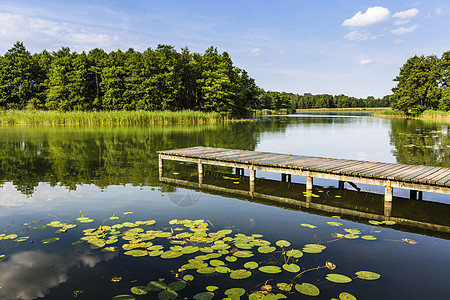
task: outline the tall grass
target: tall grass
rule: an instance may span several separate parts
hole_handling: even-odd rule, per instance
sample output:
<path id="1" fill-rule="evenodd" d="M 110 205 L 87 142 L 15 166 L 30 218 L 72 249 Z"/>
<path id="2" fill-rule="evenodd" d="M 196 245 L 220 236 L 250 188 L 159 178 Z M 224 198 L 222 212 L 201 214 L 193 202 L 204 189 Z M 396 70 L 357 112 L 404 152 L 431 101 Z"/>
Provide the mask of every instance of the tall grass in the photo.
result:
<path id="1" fill-rule="evenodd" d="M 450 120 L 450 113 L 449 111 L 427 110 L 422 113 L 422 114 L 415 116 L 410 115 L 406 114 L 402 111 L 396 110 L 387 110 L 383 111 L 377 112 L 373 114 L 374 116 L 387 117 L 411 118 L 420 118 L 433 119 Z"/>
<path id="2" fill-rule="evenodd" d="M 134 125 L 157 124 L 212 123 L 229 120 L 216 112 L 203 112 L 186 110 L 184 111 L 103 111 L 99 112 L 89 111 L 90 112 L 78 111 L 63 112 L 57 111 L 27 110 L 0 110 L 0 124 L 15 125 Z"/>

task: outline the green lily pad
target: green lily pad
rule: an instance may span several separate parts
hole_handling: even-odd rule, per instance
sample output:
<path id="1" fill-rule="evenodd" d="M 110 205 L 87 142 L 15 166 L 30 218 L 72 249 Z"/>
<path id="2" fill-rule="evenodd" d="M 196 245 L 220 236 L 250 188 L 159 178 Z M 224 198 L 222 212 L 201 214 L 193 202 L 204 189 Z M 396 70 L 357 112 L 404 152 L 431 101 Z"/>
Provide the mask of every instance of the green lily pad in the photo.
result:
<path id="1" fill-rule="evenodd" d="M 376 226 L 380 225 L 382 223 L 380 221 L 372 220 L 367 221 L 369 222 L 369 224 Z"/>
<path id="2" fill-rule="evenodd" d="M 219 234 L 227 235 L 233 232 L 232 231 L 231 229 L 223 229 L 225 230 L 220 230 L 216 232 Z"/>
<path id="3" fill-rule="evenodd" d="M 257 266 L 259 266 L 257 262 L 251 261 L 244 264 L 244 266 L 245 268 L 250 269 L 255 269 L 259 267 Z"/>
<path id="4" fill-rule="evenodd" d="M 243 250 L 241 251 L 236 251 L 233 255 L 240 258 L 246 258 L 254 256 L 254 255 L 251 251 L 247 251 Z"/>
<path id="5" fill-rule="evenodd" d="M 6 256 L 3 254 L 4 255 L 0 255 L 0 261 L 4 260 Z"/>
<path id="6" fill-rule="evenodd" d="M 346 292 L 342 292 L 339 296 L 339 299 L 342 300 L 357 300 L 357 298 L 351 294 Z"/>
<path id="7" fill-rule="evenodd" d="M 285 253 L 287 256 L 288 257 L 299 258 L 303 256 L 303 252 L 297 249 L 292 249 L 290 250 Z"/>
<path id="8" fill-rule="evenodd" d="M 262 246 L 258 248 L 258 252 L 266 254 L 264 253 L 270 253 L 275 251 L 276 249 L 276 248 L 272 246 L 271 246 L 266 245 Z"/>
<path id="9" fill-rule="evenodd" d="M 185 288 L 186 287 L 186 283 L 183 281 L 177 281 L 173 282 L 168 285 L 168 289 L 175 291 L 179 291 Z"/>
<path id="10" fill-rule="evenodd" d="M 212 292 L 213 292 L 219 289 L 219 287 L 215 286 L 207 286 L 206 289 L 207 291 Z"/>
<path id="11" fill-rule="evenodd" d="M 296 273 L 300 271 L 300 267 L 297 265 L 292 263 L 290 264 L 285 264 L 282 266 L 284 270 L 285 270 L 292 273 Z"/>
<path id="12" fill-rule="evenodd" d="M 203 274 L 210 274 L 215 272 L 215 268 L 213 267 L 204 267 L 197 269 L 197 272 Z"/>
<path id="13" fill-rule="evenodd" d="M 380 222 L 385 225 L 391 226 L 396 224 L 396 222 L 394 221 L 387 220 L 385 221 Z"/>
<path id="14" fill-rule="evenodd" d="M 327 274 L 326 277 L 326 279 L 332 282 L 339 283 L 348 283 L 352 281 L 352 279 L 351 278 L 344 275 L 338 274 Z"/>
<path id="15" fill-rule="evenodd" d="M 182 248 L 181 252 L 184 254 L 191 254 L 199 251 L 199 247 L 195 246 L 193 246 L 189 245 L 191 246 L 187 246 L 183 248 Z"/>
<path id="16" fill-rule="evenodd" d="M 168 259 L 176 258 L 182 256 L 183 254 L 183 253 L 178 251 L 168 250 L 161 254 L 161 258 Z"/>
<path id="17" fill-rule="evenodd" d="M 152 281 L 148 283 L 147 286 L 148 291 L 158 291 L 165 290 L 167 289 L 167 285 L 164 282 L 160 281 Z"/>
<path id="18" fill-rule="evenodd" d="M 59 240 L 61 238 L 48 238 L 50 239 L 45 239 L 40 242 L 43 244 L 47 244 L 55 242 Z"/>
<path id="19" fill-rule="evenodd" d="M 175 291 L 171 290 L 164 290 L 158 293 L 158 299 L 161 300 L 173 300 L 177 298 L 178 296 L 178 295 Z"/>
<path id="20" fill-rule="evenodd" d="M 244 279 L 250 277 L 252 275 L 251 271 L 244 269 L 237 269 L 239 270 L 235 270 L 231 271 L 230 276 L 231 279 Z"/>
<path id="21" fill-rule="evenodd" d="M 355 239 L 359 238 L 359 235 L 351 234 L 348 234 L 344 235 L 344 238 L 349 239 Z"/>
<path id="22" fill-rule="evenodd" d="M 47 225 L 38 225 L 40 226 L 33 227 L 33 229 L 44 230 L 50 227 Z"/>
<path id="23" fill-rule="evenodd" d="M 312 254 L 313 253 L 320 253 L 327 247 L 322 245 L 316 244 L 306 244 L 302 250 L 304 252 Z"/>
<path id="24" fill-rule="evenodd" d="M 132 293 L 138 295 L 143 295 L 148 293 L 147 286 L 134 286 L 136 287 L 132 287 L 131 290 Z"/>
<path id="25" fill-rule="evenodd" d="M 318 287 L 312 284 L 308 283 L 303 283 L 301 284 L 297 284 L 295 285 L 295 289 L 299 292 L 305 295 L 312 296 L 318 296 L 320 293 L 320 291 Z"/>
<path id="26" fill-rule="evenodd" d="M 25 237 L 24 237 L 17 238 L 13 241 L 20 242 L 24 241 L 30 238 L 27 236 Z"/>
<path id="27" fill-rule="evenodd" d="M 358 278 L 365 280 L 375 280 L 380 278 L 382 276 L 379 274 L 374 272 L 368 271 L 359 271 L 354 274 L 356 274 Z"/>
<path id="28" fill-rule="evenodd" d="M 229 288 L 223 293 L 226 295 L 230 298 L 236 298 L 241 296 L 245 294 L 245 289 L 241 288 Z"/>
<path id="29" fill-rule="evenodd" d="M 148 253 L 149 256 L 154 257 L 162 255 L 165 252 L 161 250 L 154 250 L 149 252 Z"/>
<path id="30" fill-rule="evenodd" d="M 331 221 L 326 223 L 331 226 L 337 226 L 335 227 L 339 226 L 342 226 L 343 224 L 339 222 Z"/>
<path id="31" fill-rule="evenodd" d="M 186 281 L 190 281 L 194 280 L 194 276 L 189 274 L 188 274 L 184 276 L 183 275 L 183 280 Z"/>
<path id="32" fill-rule="evenodd" d="M 292 288 L 293 284 L 283 283 L 283 282 L 281 283 L 277 283 L 277 288 L 282 291 L 286 291 L 288 292 L 292 290 Z"/>
<path id="33" fill-rule="evenodd" d="M 214 293 L 210 292 L 203 292 L 199 293 L 196 293 L 198 294 L 194 295 L 193 299 L 196 300 L 210 300 L 214 298 Z"/>
<path id="34" fill-rule="evenodd" d="M 215 267 L 215 271 L 219 273 L 223 273 L 222 274 L 231 272 L 231 269 L 227 267 L 221 266 L 217 266 L 219 267 Z"/>
<path id="35" fill-rule="evenodd" d="M 367 240 L 377 240 L 377 238 L 371 235 L 363 235 L 365 236 L 361 236 L 362 239 Z"/>
<path id="36" fill-rule="evenodd" d="M 135 257 L 140 257 L 148 255 L 148 251 L 147 250 L 133 249 L 134 250 L 130 250 L 123 253 L 126 255 L 132 256 Z"/>
<path id="37" fill-rule="evenodd" d="M 253 245 L 245 243 L 235 243 L 235 247 L 241 249 L 249 249 L 253 248 Z"/>
<path id="38" fill-rule="evenodd" d="M 288 247 L 292 244 L 288 241 L 284 240 L 280 240 L 276 242 L 276 245 L 283 248 L 284 247 Z"/>
<path id="39" fill-rule="evenodd" d="M 218 260 L 211 260 L 210 263 L 210 265 L 216 267 L 225 265 L 226 264 L 222 261 Z"/>
<path id="40" fill-rule="evenodd" d="M 132 296 L 127 294 L 123 294 L 121 295 L 117 295 L 111 298 L 113 299 L 110 300 L 135 300 L 135 297 Z"/>
<path id="41" fill-rule="evenodd" d="M 317 226 L 305 223 L 302 223 L 301 226 L 313 229 L 316 229 L 317 227 Z"/>
<path id="42" fill-rule="evenodd" d="M 267 273 L 274 274 L 282 272 L 282 269 L 280 267 L 276 266 L 264 266 L 257 268 L 262 272 Z"/>

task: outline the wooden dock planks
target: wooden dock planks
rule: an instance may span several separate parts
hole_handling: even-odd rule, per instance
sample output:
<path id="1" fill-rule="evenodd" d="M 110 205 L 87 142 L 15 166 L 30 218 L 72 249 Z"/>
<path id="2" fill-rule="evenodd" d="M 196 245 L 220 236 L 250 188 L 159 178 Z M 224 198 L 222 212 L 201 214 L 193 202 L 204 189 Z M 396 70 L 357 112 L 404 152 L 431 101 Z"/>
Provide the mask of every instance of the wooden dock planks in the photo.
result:
<path id="1" fill-rule="evenodd" d="M 450 187 L 450 168 L 426 166 L 421 166 L 353 160 L 295 155 L 266 152 L 243 150 L 218 148 L 197 146 L 188 148 L 168 150 L 158 152 L 161 157 L 169 159 L 176 157 L 180 160 L 184 158 L 190 161 L 197 159 L 206 163 L 211 162 L 219 166 L 221 162 L 230 167 L 230 163 L 237 163 L 241 167 L 255 168 L 259 167 L 264 170 L 270 170 L 271 166 L 275 172 L 291 173 L 296 174 L 294 171 L 310 171 L 316 174 L 331 174 L 333 179 L 340 175 L 346 180 L 350 177 L 372 179 L 380 181 L 394 181 L 399 182 L 399 185 L 410 183 L 416 183 L 422 185 L 431 185 L 444 187 L 444 191 L 448 191 Z"/>

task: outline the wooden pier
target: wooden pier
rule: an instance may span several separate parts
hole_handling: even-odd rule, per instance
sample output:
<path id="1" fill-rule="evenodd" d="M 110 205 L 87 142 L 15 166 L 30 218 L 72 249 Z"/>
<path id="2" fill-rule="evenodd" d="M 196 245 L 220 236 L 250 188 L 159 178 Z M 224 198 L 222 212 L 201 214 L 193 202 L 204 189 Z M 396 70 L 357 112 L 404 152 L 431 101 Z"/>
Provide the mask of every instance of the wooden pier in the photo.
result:
<path id="1" fill-rule="evenodd" d="M 422 199 L 422 191 L 437 193 L 450 194 L 450 168 L 387 163 L 317 157 L 254 151 L 206 147 L 199 146 L 188 148 L 158 151 L 160 178 L 163 171 L 163 160 L 173 160 L 189 162 L 198 164 L 199 183 L 201 184 L 203 173 L 203 165 L 212 165 L 236 168 L 236 174 L 243 174 L 244 169 L 250 170 L 249 180 L 250 184 L 250 192 L 254 191 L 254 185 L 257 171 L 264 171 L 281 173 L 283 181 L 290 181 L 291 175 L 306 176 L 306 191 L 312 191 L 313 185 L 313 178 L 318 178 L 338 180 L 341 187 L 345 181 L 356 187 L 355 183 L 383 186 L 385 187 L 385 208 L 389 210 L 392 205 L 393 188 L 409 189 L 411 199 Z"/>

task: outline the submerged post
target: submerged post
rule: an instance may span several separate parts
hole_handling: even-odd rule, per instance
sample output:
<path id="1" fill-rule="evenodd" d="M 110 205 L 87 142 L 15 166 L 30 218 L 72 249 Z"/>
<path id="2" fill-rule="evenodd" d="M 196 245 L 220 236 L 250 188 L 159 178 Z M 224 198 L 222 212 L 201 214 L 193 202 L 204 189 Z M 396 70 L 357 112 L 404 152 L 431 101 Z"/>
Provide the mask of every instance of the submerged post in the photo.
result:
<path id="1" fill-rule="evenodd" d="M 385 190 L 384 209 L 384 215 L 388 217 L 392 216 L 391 215 L 392 207 L 393 191 L 393 188 L 390 186 L 385 186 Z"/>
<path id="2" fill-rule="evenodd" d="M 159 177 L 162 177 L 163 175 L 163 158 L 162 160 L 161 154 L 158 155 L 159 165 Z"/>
<path id="3" fill-rule="evenodd" d="M 203 178 L 203 163 L 202 165 L 201 160 L 198 160 L 198 171 L 199 183 L 202 184 Z"/>
<path id="4" fill-rule="evenodd" d="M 252 167 L 250 170 L 250 182 L 254 182 L 255 181 L 256 173 L 256 169 L 255 171 Z"/>
<path id="5" fill-rule="evenodd" d="M 306 190 L 308 191 L 312 191 L 313 187 L 313 177 L 309 176 L 306 176 Z"/>

